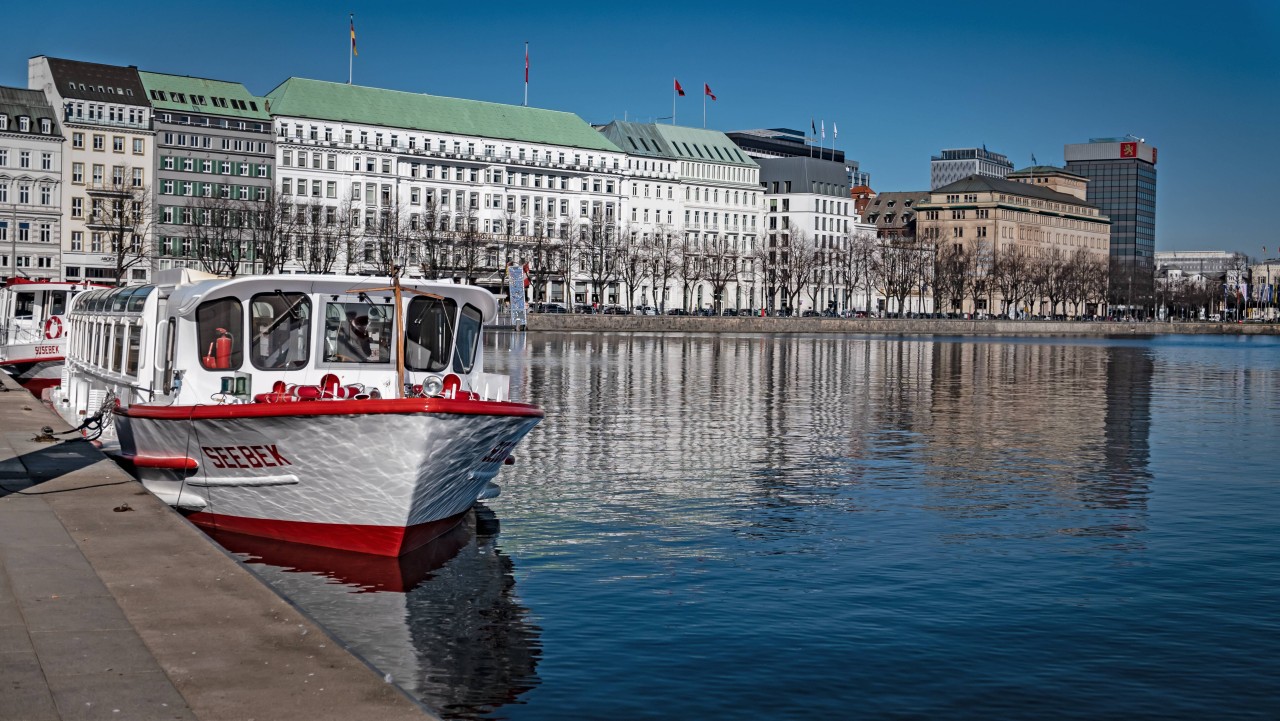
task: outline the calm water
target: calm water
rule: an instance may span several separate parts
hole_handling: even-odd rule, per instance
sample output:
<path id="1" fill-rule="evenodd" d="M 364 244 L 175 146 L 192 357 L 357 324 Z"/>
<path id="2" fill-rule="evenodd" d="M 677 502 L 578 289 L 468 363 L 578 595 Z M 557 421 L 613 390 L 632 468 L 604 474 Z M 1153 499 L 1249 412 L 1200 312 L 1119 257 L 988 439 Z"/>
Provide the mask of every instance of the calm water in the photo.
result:
<path id="1" fill-rule="evenodd" d="M 1113 340 L 1027 340 L 534 334 L 490 338 L 488 363 L 547 410 L 547 420 L 524 442 L 491 511 L 401 565 L 249 547 L 260 573 L 398 683 L 448 718 L 637 718 L 1270 718 L 1280 717 L 1280 484 L 1275 451 L 1280 414 L 1280 343 L 1273 339 L 1175 337 Z"/>

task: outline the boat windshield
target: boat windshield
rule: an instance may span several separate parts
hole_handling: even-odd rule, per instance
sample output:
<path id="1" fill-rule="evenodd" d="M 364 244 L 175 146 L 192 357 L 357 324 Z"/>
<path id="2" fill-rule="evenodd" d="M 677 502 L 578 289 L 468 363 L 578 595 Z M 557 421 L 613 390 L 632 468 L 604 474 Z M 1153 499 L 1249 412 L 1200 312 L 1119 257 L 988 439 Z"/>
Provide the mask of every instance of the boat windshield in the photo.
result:
<path id="1" fill-rule="evenodd" d="M 410 370 L 436 372 L 445 370 L 449 358 L 456 322 L 456 303 L 453 299 L 425 296 L 415 296 L 408 305 L 405 333 L 405 367 Z"/>
<path id="2" fill-rule="evenodd" d="M 250 303 L 251 311 L 250 326 L 253 333 L 250 343 L 250 358 L 254 367 L 265 370 L 272 369 L 289 369 L 305 367 L 309 359 L 312 307 L 310 299 L 302 293 L 277 291 L 253 296 Z"/>
<path id="3" fill-rule="evenodd" d="M 325 308 L 324 361 L 342 363 L 368 363 L 389 364 L 391 360 L 391 340 L 394 334 L 394 308 L 389 304 L 383 305 L 370 302 L 327 302 Z"/>

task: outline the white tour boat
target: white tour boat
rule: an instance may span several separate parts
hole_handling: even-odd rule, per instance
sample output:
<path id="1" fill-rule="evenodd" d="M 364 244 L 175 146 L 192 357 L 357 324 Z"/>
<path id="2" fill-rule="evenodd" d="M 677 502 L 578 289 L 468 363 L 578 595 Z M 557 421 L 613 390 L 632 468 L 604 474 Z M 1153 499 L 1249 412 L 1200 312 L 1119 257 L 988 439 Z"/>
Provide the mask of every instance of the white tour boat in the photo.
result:
<path id="1" fill-rule="evenodd" d="M 65 314 L 69 299 L 78 293 L 92 287 L 85 284 L 11 278 L 0 290 L 0 317 L 5 322 L 0 332 L 0 367 L 13 376 L 18 382 L 38 396 L 43 389 L 57 385 L 60 377 L 65 339 Z"/>
<path id="2" fill-rule="evenodd" d="M 131 464 L 148 489 L 206 528 L 394 557 L 419 546 L 453 526 L 477 499 L 497 495 L 493 479 L 520 439 L 544 417 L 539 406 L 509 401 L 509 377 L 483 372 L 482 327 L 498 313 L 494 295 L 479 287 L 431 282 L 392 283 L 369 277 L 290 275 L 218 278 L 184 269 L 157 273 L 157 284 L 97 290 L 75 297 L 67 318 L 69 338 L 61 388 L 50 393 L 51 403 L 71 424 L 101 430 L 104 449 Z M 114 428 L 103 420 L 105 411 L 114 416 Z"/>

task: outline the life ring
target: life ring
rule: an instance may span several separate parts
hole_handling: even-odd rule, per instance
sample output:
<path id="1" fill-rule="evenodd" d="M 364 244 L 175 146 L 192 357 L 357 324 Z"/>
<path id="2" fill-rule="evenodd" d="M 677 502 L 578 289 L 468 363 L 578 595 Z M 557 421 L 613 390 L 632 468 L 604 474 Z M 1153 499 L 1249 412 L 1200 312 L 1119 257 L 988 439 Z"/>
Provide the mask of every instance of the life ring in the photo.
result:
<path id="1" fill-rule="evenodd" d="M 50 340 L 59 339 L 63 334 L 63 325 L 59 316 L 51 316 L 45 321 L 44 328 L 44 337 Z"/>

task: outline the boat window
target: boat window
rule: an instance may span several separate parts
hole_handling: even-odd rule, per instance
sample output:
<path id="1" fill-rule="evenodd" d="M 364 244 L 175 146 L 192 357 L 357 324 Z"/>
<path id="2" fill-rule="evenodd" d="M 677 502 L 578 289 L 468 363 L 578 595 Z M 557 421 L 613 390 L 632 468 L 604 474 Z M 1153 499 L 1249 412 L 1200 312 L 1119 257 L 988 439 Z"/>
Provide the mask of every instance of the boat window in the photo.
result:
<path id="1" fill-rule="evenodd" d="M 64 315 L 66 311 L 66 301 L 67 295 L 65 291 L 51 291 L 50 298 L 49 315 Z"/>
<path id="2" fill-rule="evenodd" d="M 97 292 L 92 305 L 91 310 L 97 312 L 101 312 L 107 310 L 109 306 L 108 305 L 110 290 L 102 290 Z"/>
<path id="3" fill-rule="evenodd" d="M 127 332 L 127 326 L 117 323 L 112 325 L 112 344 L 113 352 L 111 360 L 110 370 L 117 372 L 123 372 L 124 364 L 125 336 Z"/>
<path id="4" fill-rule="evenodd" d="M 146 299 L 155 288 L 155 286 L 139 286 L 129 295 L 125 311 L 133 313 L 140 313 L 143 309 Z"/>
<path id="5" fill-rule="evenodd" d="M 454 372 L 469 373 L 472 369 L 476 355 L 476 349 L 482 325 L 482 312 L 472 305 L 466 305 L 462 310 L 459 320 L 459 325 L 453 363 Z"/>
<path id="6" fill-rule="evenodd" d="M 214 370 L 238 370 L 242 365 L 243 357 L 243 308 L 238 298 L 223 298 L 203 303 L 196 310 L 198 348 L 201 358 L 201 364 L 204 368 Z"/>
<path id="7" fill-rule="evenodd" d="M 166 394 L 172 391 L 173 380 L 173 369 L 175 354 L 176 330 L 176 317 L 170 317 L 164 327 L 164 362 L 163 389 Z"/>
<path id="8" fill-rule="evenodd" d="M 126 374 L 137 377 L 138 373 L 141 343 L 141 337 L 142 329 L 140 325 L 133 325 L 128 328 L 129 338 L 128 336 L 127 363 L 125 369 Z"/>
<path id="9" fill-rule="evenodd" d="M 133 288 L 129 287 L 124 287 L 112 292 L 109 308 L 103 308 L 110 312 L 122 312 L 125 310 L 129 296 L 133 293 Z"/>
<path id="10" fill-rule="evenodd" d="M 253 296 L 251 300 L 251 314 L 250 325 L 253 335 L 250 341 L 250 358 L 254 367 L 261 369 L 289 369 L 305 367 L 309 361 L 311 318 L 311 300 L 302 293 L 273 292 Z"/>
<path id="11" fill-rule="evenodd" d="M 33 317 L 34 297 L 34 293 L 30 292 L 18 292 L 16 295 L 15 314 L 14 318 L 21 319 L 29 319 Z"/>
<path id="12" fill-rule="evenodd" d="M 390 345 L 394 324 L 392 306 L 360 302 L 328 302 L 325 311 L 324 362 L 366 363 L 391 363 Z"/>
<path id="13" fill-rule="evenodd" d="M 453 299 L 422 296 L 414 296 L 408 305 L 405 333 L 405 365 L 408 370 L 438 372 L 446 369 L 450 353 L 456 313 L 456 303 Z"/>

